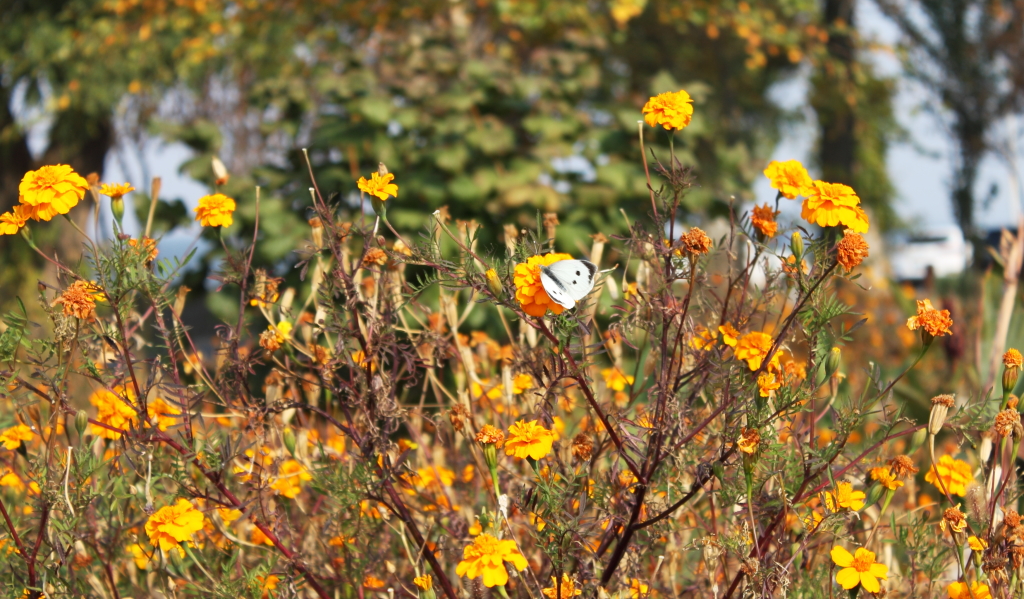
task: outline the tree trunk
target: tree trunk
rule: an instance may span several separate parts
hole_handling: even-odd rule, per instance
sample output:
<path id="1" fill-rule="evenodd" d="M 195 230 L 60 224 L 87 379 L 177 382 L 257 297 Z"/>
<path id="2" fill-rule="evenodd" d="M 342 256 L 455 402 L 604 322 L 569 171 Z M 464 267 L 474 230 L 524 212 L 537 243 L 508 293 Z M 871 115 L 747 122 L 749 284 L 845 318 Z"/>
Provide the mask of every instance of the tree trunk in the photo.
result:
<path id="1" fill-rule="evenodd" d="M 815 96 L 812 102 L 817 113 L 820 129 L 819 160 L 823 181 L 853 185 L 856 156 L 856 140 L 855 136 L 856 118 L 854 107 L 849 104 L 856 88 L 850 74 L 855 58 L 855 43 L 850 34 L 836 31 L 853 31 L 855 0 L 824 0 L 823 19 L 830 33 L 827 45 L 829 59 L 818 73 L 815 83 Z"/>

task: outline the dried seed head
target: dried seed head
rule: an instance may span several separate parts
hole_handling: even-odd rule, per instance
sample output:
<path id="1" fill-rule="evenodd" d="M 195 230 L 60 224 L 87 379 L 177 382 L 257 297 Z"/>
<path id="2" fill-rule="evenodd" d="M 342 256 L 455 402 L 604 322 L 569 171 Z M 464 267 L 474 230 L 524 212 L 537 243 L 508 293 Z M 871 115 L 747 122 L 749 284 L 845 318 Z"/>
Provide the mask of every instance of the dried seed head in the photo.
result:
<path id="1" fill-rule="evenodd" d="M 571 449 L 573 457 L 584 462 L 589 460 L 591 458 L 593 450 L 593 443 L 589 436 L 586 433 L 580 432 L 573 440 Z"/>
<path id="2" fill-rule="evenodd" d="M 955 403 L 953 394 L 944 394 L 932 398 L 932 408 L 929 418 L 928 429 L 929 435 L 936 435 L 941 429 L 945 422 L 948 411 Z"/>

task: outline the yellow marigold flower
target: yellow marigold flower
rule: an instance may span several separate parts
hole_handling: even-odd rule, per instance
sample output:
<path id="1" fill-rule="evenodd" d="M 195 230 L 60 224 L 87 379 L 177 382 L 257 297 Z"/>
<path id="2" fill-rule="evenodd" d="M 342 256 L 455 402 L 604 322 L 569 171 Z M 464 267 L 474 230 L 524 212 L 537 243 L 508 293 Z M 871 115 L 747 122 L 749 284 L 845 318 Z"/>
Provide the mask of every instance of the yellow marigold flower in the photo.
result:
<path id="1" fill-rule="evenodd" d="M 218 513 L 225 524 L 229 524 L 234 521 L 239 519 L 243 515 L 240 510 L 232 508 L 222 508 L 217 508 Z"/>
<path id="2" fill-rule="evenodd" d="M 386 201 L 389 197 L 393 197 L 397 198 L 398 186 L 391 182 L 394 178 L 394 174 L 388 173 L 381 175 L 376 172 L 371 174 L 371 178 L 369 181 L 364 177 L 360 177 L 357 182 L 357 186 L 359 190 L 368 194 L 376 197 L 382 201 Z"/>
<path id="3" fill-rule="evenodd" d="M 273 546 L 273 541 L 259 528 L 254 526 L 251 531 L 250 540 L 253 544 L 258 545 L 264 545 Z"/>
<path id="4" fill-rule="evenodd" d="M 813 189 L 813 181 L 804 167 L 798 160 L 789 160 L 784 162 L 774 161 L 770 162 L 763 173 L 771 181 L 771 187 L 779 191 L 784 198 L 793 199 L 799 196 L 809 196 Z"/>
<path id="5" fill-rule="evenodd" d="M 535 420 L 529 422 L 519 421 L 510 426 L 508 435 L 505 445 L 505 453 L 520 459 L 530 458 L 534 460 L 540 460 L 551 452 L 553 443 L 557 438 L 556 433 L 545 428 Z"/>
<path id="6" fill-rule="evenodd" d="M 781 387 L 782 383 L 781 379 L 777 377 L 775 372 L 767 370 L 759 374 L 757 382 L 759 390 L 759 395 L 762 397 L 774 397 L 775 391 Z"/>
<path id="7" fill-rule="evenodd" d="M 54 300 L 53 305 L 62 304 L 64 316 L 75 317 L 82 320 L 89 320 L 94 316 L 97 296 L 96 287 L 90 282 L 79 280 L 71 284 L 59 297 Z"/>
<path id="8" fill-rule="evenodd" d="M 485 424 L 476 435 L 475 440 L 483 445 L 493 445 L 497 448 L 501 448 L 505 441 L 505 435 L 501 430 L 489 424 Z"/>
<path id="9" fill-rule="evenodd" d="M 845 234 L 842 240 L 836 245 L 837 261 L 847 272 L 851 271 L 863 261 L 869 254 L 869 247 L 861 235 L 848 229 Z"/>
<path id="10" fill-rule="evenodd" d="M 542 589 L 543 595 L 549 599 L 568 599 L 580 595 L 583 590 L 576 588 L 576 581 L 563 572 L 561 582 L 557 582 L 554 576 L 551 577 L 552 587 Z"/>
<path id="11" fill-rule="evenodd" d="M 307 471 L 306 467 L 296 460 L 292 459 L 286 461 L 280 465 L 278 472 L 278 476 L 270 486 L 278 492 L 282 496 L 290 498 L 294 498 L 300 493 L 302 489 L 301 485 L 303 481 L 307 481 L 312 479 L 312 475 Z"/>
<path id="12" fill-rule="evenodd" d="M 710 329 L 703 329 L 691 338 L 688 343 L 691 349 L 708 351 L 712 349 L 717 342 L 718 332 Z"/>
<path id="13" fill-rule="evenodd" d="M 147 411 L 150 422 L 155 423 L 158 429 L 165 432 L 169 427 L 173 426 L 178 423 L 178 418 L 181 414 L 181 410 L 173 406 L 162 398 L 157 397 L 147 403 Z"/>
<path id="14" fill-rule="evenodd" d="M 736 346 L 741 335 L 730 323 L 726 323 L 718 327 L 718 331 L 721 335 L 722 342 L 729 347 L 736 347 Z"/>
<path id="15" fill-rule="evenodd" d="M 487 533 L 483 533 L 475 537 L 472 543 L 464 548 L 463 560 L 457 565 L 456 572 L 457 576 L 465 576 L 471 579 L 481 578 L 485 587 L 504 586 L 508 581 L 508 575 L 503 562 L 509 562 L 516 570 L 521 571 L 528 567 L 528 562 L 519 551 L 514 540 L 499 540 Z"/>
<path id="16" fill-rule="evenodd" d="M 180 543 L 184 542 L 191 543 L 192 536 L 203 528 L 205 516 L 186 499 L 180 497 L 175 504 L 163 507 L 150 516 L 145 525 L 145 530 L 152 544 L 166 552 L 172 549 L 177 549 L 183 555 Z"/>
<path id="17" fill-rule="evenodd" d="M 367 574 L 363 579 L 362 586 L 366 588 L 377 589 L 383 589 L 386 583 L 382 580 L 372 575 Z"/>
<path id="18" fill-rule="evenodd" d="M 642 109 L 646 123 L 653 127 L 660 125 L 668 130 L 681 130 L 690 124 L 693 113 L 692 99 L 684 89 L 677 92 L 667 92 L 651 97 Z"/>
<path id="19" fill-rule="evenodd" d="M 136 189 L 129 183 L 124 183 L 122 184 L 102 184 L 99 193 L 107 196 L 113 199 L 117 199 L 121 198 L 128 193 Z"/>
<path id="20" fill-rule="evenodd" d="M 630 584 L 629 591 L 631 599 L 641 599 L 646 598 L 649 594 L 649 586 L 636 578 L 630 578 Z"/>
<path id="21" fill-rule="evenodd" d="M 952 334 L 950 328 L 953 323 L 948 310 L 938 310 L 933 307 L 929 299 L 917 300 L 917 314 L 909 318 L 907 322 L 907 327 L 912 331 L 922 328 L 929 334 L 935 337 Z"/>
<path id="22" fill-rule="evenodd" d="M 66 214 L 82 200 L 90 184 L 73 170 L 69 165 L 44 166 L 37 170 L 26 173 L 19 186 L 20 203 L 32 207 L 31 219 L 48 221 L 58 214 Z"/>
<path id="23" fill-rule="evenodd" d="M 1003 356 L 1003 362 L 1005 367 L 1010 368 L 1021 368 L 1024 363 L 1024 357 L 1018 349 L 1011 348 L 1005 352 Z"/>
<path id="24" fill-rule="evenodd" d="M 502 396 L 502 391 L 503 387 L 497 382 L 493 382 L 487 378 L 481 378 L 479 382 L 471 382 L 470 389 L 471 396 L 475 399 L 482 399 L 486 398 L 491 400 L 500 399 Z"/>
<path id="25" fill-rule="evenodd" d="M 767 203 L 762 206 L 754 206 L 751 216 L 751 224 L 766 238 L 772 238 L 776 233 L 778 228 L 778 224 L 775 220 L 777 213 Z"/>
<path id="26" fill-rule="evenodd" d="M 193 210 L 197 214 L 196 220 L 200 222 L 202 226 L 221 227 L 231 226 L 233 222 L 233 213 L 236 208 L 236 204 L 235 200 L 223 194 L 218 193 L 201 197 L 198 206 Z"/>
<path id="27" fill-rule="evenodd" d="M 891 467 L 883 466 L 870 469 L 870 478 L 877 481 L 885 488 L 891 491 L 894 491 L 905 484 L 894 475 Z"/>
<path id="28" fill-rule="evenodd" d="M 821 181 L 815 181 L 813 190 L 803 203 L 801 217 L 809 222 L 823 226 L 834 226 L 843 225 L 857 233 L 866 233 L 869 227 L 869 221 L 866 214 L 860 206 L 860 199 L 852 188 L 843 184 L 834 184 Z"/>
<path id="29" fill-rule="evenodd" d="M 433 584 L 432 576 L 429 574 L 424 574 L 424 575 L 415 577 L 413 580 L 413 584 L 418 588 L 423 591 L 427 591 L 432 588 Z"/>
<path id="30" fill-rule="evenodd" d="M 972 551 L 978 552 L 982 552 L 988 547 L 988 543 L 985 539 L 981 539 L 976 536 L 972 535 L 968 537 L 968 544 Z"/>
<path id="31" fill-rule="evenodd" d="M 606 387 L 614 391 L 624 391 L 627 386 L 631 386 L 634 382 L 634 377 L 624 373 L 618 368 L 607 368 L 601 370 L 601 374 L 605 381 Z"/>
<path id="32" fill-rule="evenodd" d="M 865 506 L 864 500 L 866 497 L 865 492 L 853 490 L 852 484 L 844 481 L 836 482 L 836 488 L 834 492 L 827 492 L 823 494 L 824 503 L 831 512 L 836 512 L 841 508 L 848 508 L 857 512 Z"/>
<path id="33" fill-rule="evenodd" d="M 735 348 L 735 359 L 747 361 L 748 367 L 751 371 L 755 371 L 760 368 L 763 361 L 771 349 L 773 344 L 773 340 L 771 336 L 762 332 L 751 332 L 740 338 Z M 774 364 L 778 359 L 778 353 L 771 359 Z"/>
<path id="34" fill-rule="evenodd" d="M 25 225 L 27 221 L 32 215 L 32 207 L 22 204 L 18 204 L 13 207 L 11 212 L 0 214 L 0 235 L 14 235 Z"/>
<path id="35" fill-rule="evenodd" d="M 126 430 L 137 423 L 137 413 L 134 407 L 135 394 L 132 389 L 121 386 L 115 386 L 112 392 L 104 388 L 97 390 L 90 395 L 89 401 L 97 410 L 96 420 L 117 429 Z M 90 424 L 90 432 L 95 435 L 107 439 L 118 440 L 122 434 L 96 424 Z"/>
<path id="36" fill-rule="evenodd" d="M 517 395 L 523 393 L 527 390 L 534 387 L 534 381 L 531 375 L 524 373 L 522 373 L 515 376 L 513 380 L 513 393 Z"/>
<path id="37" fill-rule="evenodd" d="M 950 584 L 946 589 L 950 599 L 993 599 L 990 590 L 987 584 L 981 583 L 976 581 L 972 583 L 969 591 L 966 583 L 957 581 Z"/>
<path id="38" fill-rule="evenodd" d="M 712 246 L 712 241 L 704 231 L 697 227 L 692 227 L 688 232 L 682 235 L 680 239 L 686 251 L 691 254 L 696 255 L 708 254 Z"/>
<path id="39" fill-rule="evenodd" d="M 863 548 L 858 548 L 855 554 L 851 555 L 848 550 L 839 546 L 834 546 L 831 552 L 832 561 L 842 569 L 836 574 L 836 581 L 845 589 L 849 590 L 861 585 L 867 592 L 877 593 L 882 589 L 878 579 L 887 580 L 888 567 L 875 561 L 875 554 Z"/>
<path id="40" fill-rule="evenodd" d="M 515 266 L 513 279 L 516 288 L 515 297 L 524 311 L 530 316 L 543 317 L 549 309 L 555 314 L 561 314 L 565 308 L 550 299 L 543 287 L 540 278 L 540 266 L 548 266 L 562 260 L 572 259 L 571 255 L 563 253 L 552 253 L 529 257 L 526 263 L 519 263 Z"/>
<path id="41" fill-rule="evenodd" d="M 147 569 L 152 558 L 151 553 L 139 543 L 134 543 L 127 547 L 129 553 L 130 553 L 135 564 L 138 569 L 143 570 Z"/>
<path id="42" fill-rule="evenodd" d="M 759 431 L 755 428 L 744 428 L 739 439 L 736 444 L 738 449 L 742 452 L 751 455 L 756 454 L 760 446 L 761 438 Z"/>
<path id="43" fill-rule="evenodd" d="M 942 488 L 939 484 L 940 478 L 942 484 L 950 495 L 966 496 L 966 487 L 973 479 L 971 467 L 967 462 L 953 458 L 948 455 L 943 455 L 939 460 L 925 475 L 925 481 L 933 484 L 941 490 Z"/>
<path id="44" fill-rule="evenodd" d="M 22 492 L 27 488 L 24 482 L 18 475 L 9 471 L 0 476 L 0 487 L 8 487 L 13 489 L 18 492 Z"/>
<path id="45" fill-rule="evenodd" d="M 0 435 L 0 440 L 3 444 L 5 449 L 10 450 L 14 450 L 20 447 L 23 441 L 30 441 L 33 437 L 33 433 L 30 427 L 23 424 L 18 424 L 3 431 Z"/>

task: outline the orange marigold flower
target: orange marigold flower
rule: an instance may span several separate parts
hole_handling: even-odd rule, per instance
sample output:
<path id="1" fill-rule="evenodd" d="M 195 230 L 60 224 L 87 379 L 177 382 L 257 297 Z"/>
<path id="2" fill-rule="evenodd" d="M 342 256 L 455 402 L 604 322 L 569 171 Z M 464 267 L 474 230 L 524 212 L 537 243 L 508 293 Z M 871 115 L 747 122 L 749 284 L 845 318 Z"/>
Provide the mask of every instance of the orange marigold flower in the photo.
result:
<path id="1" fill-rule="evenodd" d="M 629 586 L 630 599 L 644 599 L 649 596 L 649 585 L 645 584 L 640 579 L 634 578 L 630 578 L 630 588 Z"/>
<path id="2" fill-rule="evenodd" d="M 845 589 L 849 590 L 861 585 L 867 592 L 877 593 L 882 589 L 878 579 L 887 580 L 888 567 L 883 564 L 875 563 L 875 553 L 859 547 L 854 554 L 850 554 L 848 550 L 839 546 L 834 546 L 831 552 L 832 561 L 842 569 L 836 574 L 836 581 Z"/>
<path id="3" fill-rule="evenodd" d="M 515 376 L 513 380 L 513 393 L 517 395 L 522 394 L 526 391 L 534 387 L 534 381 L 531 375 L 524 373 L 522 373 Z"/>
<path id="4" fill-rule="evenodd" d="M 771 238 L 777 233 L 778 225 L 775 218 L 778 213 L 774 210 L 767 203 L 762 206 L 754 206 L 751 216 L 751 222 L 765 238 Z"/>
<path id="5" fill-rule="evenodd" d="M 718 333 L 717 331 L 705 328 L 700 330 L 688 341 L 688 345 L 695 350 L 699 350 L 710 351 L 715 345 L 717 341 Z M 735 346 L 735 341 L 732 345 Z"/>
<path id="6" fill-rule="evenodd" d="M 265 599 L 269 596 L 269 592 L 276 590 L 281 578 L 275 575 L 269 575 L 267 576 L 257 576 L 257 580 L 260 584 L 261 599 Z"/>
<path id="7" fill-rule="evenodd" d="M 890 467 L 881 466 L 870 469 L 870 478 L 877 481 L 885 488 L 891 491 L 894 491 L 905 484 L 895 476 Z"/>
<path id="8" fill-rule="evenodd" d="M 152 544 L 166 552 L 172 549 L 177 549 L 181 555 L 185 555 L 180 545 L 183 541 L 192 545 L 192 536 L 203 528 L 205 516 L 186 499 L 180 497 L 175 504 L 163 507 L 150 516 L 145 525 L 145 530 Z"/>
<path id="9" fill-rule="evenodd" d="M 18 204 L 13 207 L 11 212 L 0 214 L 0 235 L 12 235 L 17 233 L 26 223 L 29 218 L 31 218 L 33 211 L 31 206 L 22 204 Z"/>
<path id="10" fill-rule="evenodd" d="M 377 589 L 382 589 L 386 586 L 386 582 L 372 575 L 367 574 L 363 579 L 362 586 L 366 588 Z"/>
<path id="11" fill-rule="evenodd" d="M 813 181 L 804 167 L 798 160 L 789 160 L 784 162 L 774 161 L 770 162 L 763 173 L 771 182 L 771 187 L 778 190 L 782 196 L 788 199 L 794 199 L 799 196 L 809 196 L 813 188 Z"/>
<path id="12" fill-rule="evenodd" d="M 155 260 L 159 253 L 155 239 L 144 236 L 142 238 L 137 240 L 133 238 L 128 240 L 128 245 L 133 248 L 138 249 L 145 252 L 144 262 L 147 266 Z"/>
<path id="13" fill-rule="evenodd" d="M 196 220 L 200 222 L 202 226 L 221 227 L 231 226 L 233 222 L 233 213 L 236 208 L 236 204 L 235 200 L 223 194 L 217 193 L 211 195 L 207 195 L 200 198 L 198 206 L 193 210 L 197 213 Z"/>
<path id="14" fill-rule="evenodd" d="M 1010 368 L 1021 368 L 1024 363 L 1024 357 L 1018 349 L 1011 348 L 1005 352 L 1002 359 L 1005 367 Z"/>
<path id="15" fill-rule="evenodd" d="M 929 299 L 917 300 L 917 314 L 907 319 L 907 327 L 912 331 L 922 328 L 929 334 L 934 337 L 946 335 L 951 335 L 950 327 L 953 323 L 948 310 L 938 310 L 933 307 Z"/>
<path id="16" fill-rule="evenodd" d="M 869 225 L 868 217 L 860 206 L 860 199 L 852 188 L 844 184 L 815 181 L 813 190 L 803 203 L 801 217 L 809 222 L 823 226 L 834 226 L 843 225 L 857 233 L 867 232 Z"/>
<path id="17" fill-rule="evenodd" d="M 1013 434 L 1015 427 L 1019 427 L 1021 424 L 1020 414 L 1014 409 L 1006 409 L 998 412 L 994 420 L 993 431 L 1000 437 L 1008 437 Z"/>
<path id="18" fill-rule="evenodd" d="M 907 476 L 915 474 L 919 471 L 914 465 L 912 460 L 909 456 L 903 455 L 899 455 L 890 460 L 890 467 L 894 476 L 901 480 L 905 479 Z"/>
<path id="19" fill-rule="evenodd" d="M 863 261 L 869 254 L 869 247 L 861 235 L 848 229 L 843 238 L 836 246 L 837 258 L 837 262 L 845 268 L 847 272 L 851 271 Z"/>
<path id="20" fill-rule="evenodd" d="M 368 194 L 376 197 L 382 201 L 386 201 L 389 197 L 393 197 L 397 198 L 398 186 L 391 182 L 394 178 L 394 174 L 388 173 L 382 175 L 376 172 L 371 175 L 370 181 L 364 177 L 360 177 L 357 182 L 357 186 L 359 190 Z"/>
<path id="21" fill-rule="evenodd" d="M 547 429 L 535 421 L 519 421 L 510 426 L 508 435 L 505 445 L 505 453 L 520 459 L 530 458 L 534 460 L 540 460 L 551 452 L 553 443 L 557 438 L 557 433 Z"/>
<path id="22" fill-rule="evenodd" d="M 374 265 L 382 266 L 387 262 L 388 258 L 386 252 L 379 248 L 372 248 L 366 252 L 363 261 L 363 265 L 366 266 Z"/>
<path id="23" fill-rule="evenodd" d="M 946 509 L 940 522 L 940 527 L 943 532 L 948 530 L 951 534 L 965 531 L 967 526 L 966 515 L 959 508 L 959 504 L 955 507 L 951 507 Z"/>
<path id="24" fill-rule="evenodd" d="M 718 331 L 721 335 L 722 342 L 729 347 L 734 347 L 736 346 L 741 335 L 733 326 L 732 324 L 728 322 L 718 327 Z"/>
<path id="25" fill-rule="evenodd" d="M 3 431 L 0 435 L 0 443 L 3 443 L 5 449 L 10 450 L 14 450 L 20 447 L 23 441 L 30 441 L 33 437 L 33 432 L 29 426 L 22 424 L 18 424 Z"/>
<path id="26" fill-rule="evenodd" d="M 551 577 L 552 587 L 542 589 L 543 595 L 549 599 L 570 599 L 581 594 L 582 590 L 576 587 L 576 581 L 563 572 L 561 582 L 557 582 L 554 576 Z"/>
<path id="27" fill-rule="evenodd" d="M 826 506 L 830 511 L 835 512 L 842 508 L 848 508 L 857 512 L 864 507 L 866 495 L 864 492 L 854 490 L 851 483 L 844 481 L 838 481 L 834 492 L 824 492 L 823 499 Z"/>
<path id="28" fill-rule="evenodd" d="M 44 166 L 37 170 L 26 173 L 19 186 L 20 203 L 32 207 L 31 219 L 48 221 L 58 214 L 66 214 L 82 200 L 86 191 L 89 187 L 88 182 L 67 165 Z"/>
<path id="29" fill-rule="evenodd" d="M 472 543 L 464 548 L 463 560 L 457 565 L 456 575 L 471 578 L 482 578 L 483 585 L 489 588 L 507 584 L 508 576 L 504 562 L 509 562 L 516 570 L 521 571 L 528 567 L 528 562 L 518 549 L 514 540 L 499 540 L 486 532 L 475 537 Z"/>
<path id="30" fill-rule="evenodd" d="M 136 189 L 129 183 L 124 183 L 122 184 L 102 184 L 99 191 L 100 194 L 105 195 L 113 199 L 119 199 L 128 193 Z"/>
<path id="31" fill-rule="evenodd" d="M 766 370 L 759 375 L 757 382 L 759 390 L 759 395 L 762 397 L 774 397 L 775 391 L 782 386 L 782 382 L 780 378 L 776 376 L 776 373 L 769 370 Z"/>
<path id="32" fill-rule="evenodd" d="M 757 428 L 744 428 L 737 442 L 737 447 L 740 451 L 749 455 L 753 455 L 758 451 L 761 441 L 761 437 Z"/>
<path id="33" fill-rule="evenodd" d="M 95 312 L 97 291 L 95 285 L 86 281 L 80 280 L 73 282 L 52 304 L 62 304 L 64 316 L 75 317 L 84 320 L 90 320 Z"/>
<path id="34" fill-rule="evenodd" d="M 939 460 L 925 475 L 925 481 L 933 484 L 941 490 L 944 486 L 950 495 L 966 496 L 966 489 L 968 484 L 973 481 L 973 475 L 971 467 L 967 462 L 954 459 L 948 455 L 943 455 Z M 942 486 L 938 485 L 941 479 Z"/>
<path id="35" fill-rule="evenodd" d="M 988 542 L 984 539 L 979 538 L 976 536 L 972 535 L 968 537 L 968 544 L 971 549 L 976 552 L 981 552 L 988 548 Z"/>
<path id="36" fill-rule="evenodd" d="M 540 266 L 549 266 L 561 260 L 572 259 L 571 255 L 563 253 L 553 253 L 529 257 L 526 263 L 519 263 L 515 266 L 513 279 L 516 288 L 515 297 L 524 311 L 530 316 L 543 317 L 549 309 L 555 314 L 561 314 L 565 308 L 550 299 L 543 287 L 540 278 Z"/>
<path id="37" fill-rule="evenodd" d="M 120 386 L 113 387 L 113 392 L 104 388 L 97 390 L 90 395 L 89 400 L 92 405 L 97 408 L 97 421 L 117 429 L 126 430 L 137 423 L 137 411 L 133 406 L 135 395 L 133 389 Z M 98 437 L 115 440 L 120 439 L 121 433 L 96 424 L 91 424 L 90 432 Z"/>
<path id="38" fill-rule="evenodd" d="M 762 332 L 752 332 L 743 336 L 737 343 L 735 350 L 735 359 L 747 361 L 750 370 L 755 371 L 760 368 L 763 361 L 771 349 L 773 344 L 773 340 L 771 336 Z M 778 353 L 772 360 L 773 363 L 778 360 Z"/>
<path id="39" fill-rule="evenodd" d="M 476 441 L 484 445 L 493 445 L 497 448 L 500 448 L 504 444 L 505 436 L 501 430 L 489 424 L 485 424 L 480 430 L 475 437 Z"/>
<path id="40" fill-rule="evenodd" d="M 278 492 L 282 496 L 290 498 L 294 498 L 300 493 L 302 489 L 301 485 L 303 481 L 307 481 L 312 479 L 312 475 L 307 471 L 306 467 L 296 460 L 293 459 L 285 461 L 279 468 L 277 477 L 270 486 Z"/>
<path id="41" fill-rule="evenodd" d="M 424 575 L 415 577 L 413 580 L 413 584 L 418 588 L 423 591 L 427 591 L 431 589 L 433 585 L 433 580 L 431 574 L 424 574 Z"/>
<path id="42" fill-rule="evenodd" d="M 660 125 L 668 130 L 681 130 L 690 124 L 693 113 L 692 99 L 684 89 L 677 92 L 666 92 L 650 98 L 642 109 L 646 123 L 653 127 Z"/>
<path id="43" fill-rule="evenodd" d="M 987 584 L 976 581 L 971 584 L 969 590 L 967 583 L 958 581 L 950 584 L 946 589 L 950 599 L 992 599 L 990 589 Z"/>
<path id="44" fill-rule="evenodd" d="M 695 255 L 707 254 L 710 250 L 712 246 L 712 241 L 704 231 L 697 227 L 693 227 L 690 231 L 684 234 L 680 238 L 685 249 L 689 253 Z"/>
<path id="45" fill-rule="evenodd" d="M 165 431 L 170 427 L 176 425 L 181 414 L 181 410 L 173 406 L 162 398 L 157 397 L 147 403 L 147 414 L 150 421 L 156 425 L 159 430 Z"/>

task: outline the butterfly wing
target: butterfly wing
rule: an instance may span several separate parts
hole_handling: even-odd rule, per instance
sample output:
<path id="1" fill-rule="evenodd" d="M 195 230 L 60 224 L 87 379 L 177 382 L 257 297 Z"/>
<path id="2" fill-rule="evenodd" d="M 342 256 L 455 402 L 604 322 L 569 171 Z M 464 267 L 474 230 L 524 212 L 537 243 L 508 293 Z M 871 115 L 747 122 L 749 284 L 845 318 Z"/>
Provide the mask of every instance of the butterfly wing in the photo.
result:
<path id="1" fill-rule="evenodd" d="M 549 266 L 541 267 L 541 281 L 550 298 L 567 309 L 573 308 L 576 302 L 586 297 L 593 290 L 597 269 L 596 265 L 586 260 L 562 260 Z"/>

